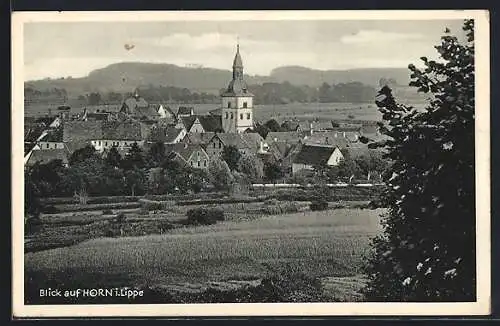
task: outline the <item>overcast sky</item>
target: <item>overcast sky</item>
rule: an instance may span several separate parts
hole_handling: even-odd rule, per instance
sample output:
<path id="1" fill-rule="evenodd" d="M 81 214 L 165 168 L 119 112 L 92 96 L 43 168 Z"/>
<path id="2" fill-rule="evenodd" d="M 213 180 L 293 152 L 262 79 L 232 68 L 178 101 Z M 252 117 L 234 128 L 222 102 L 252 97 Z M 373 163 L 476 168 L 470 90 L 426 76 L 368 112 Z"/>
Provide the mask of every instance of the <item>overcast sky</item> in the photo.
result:
<path id="1" fill-rule="evenodd" d="M 445 21 L 441 20 L 425 21 L 230 21 L 120 22 L 63 22 L 51 23 L 43 22 L 24 24 L 24 47 L 25 79 L 30 80 L 48 77 L 81 77 L 93 70 L 116 62 L 145 62 L 168 63 L 179 65 L 194 64 L 230 70 L 238 37 L 246 74 L 268 75 L 273 68 L 288 65 L 298 65 L 322 70 L 376 67 L 406 67 L 410 63 L 418 64 L 421 56 L 434 57 L 436 52 L 433 46 L 439 43 L 440 37 L 446 27 L 457 33 L 461 33 L 462 20 Z M 125 44 L 135 46 L 127 50 Z"/>

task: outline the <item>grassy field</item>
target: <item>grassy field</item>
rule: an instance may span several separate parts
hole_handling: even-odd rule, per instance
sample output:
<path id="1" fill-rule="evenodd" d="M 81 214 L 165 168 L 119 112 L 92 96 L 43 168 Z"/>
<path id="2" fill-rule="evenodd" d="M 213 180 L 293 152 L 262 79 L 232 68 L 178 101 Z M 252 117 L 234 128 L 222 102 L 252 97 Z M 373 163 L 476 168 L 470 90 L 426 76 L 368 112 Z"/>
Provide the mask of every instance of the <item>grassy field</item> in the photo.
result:
<path id="1" fill-rule="evenodd" d="M 104 238 L 93 239 L 73 246 L 25 254 L 25 285 L 28 292 L 44 286 L 63 287 L 151 287 L 158 286 L 175 290 L 202 287 L 211 282 L 221 282 L 225 283 L 258 280 L 268 275 L 293 272 L 300 272 L 326 280 L 327 288 L 332 291 L 347 284 L 348 291 L 354 292 L 353 282 L 338 281 L 338 277 L 359 277 L 364 255 L 368 249 L 370 238 L 380 231 L 380 210 L 338 209 L 320 212 L 309 212 L 268 216 L 250 220 L 228 221 L 215 225 L 173 229 L 162 235 L 151 235 L 138 237 Z"/>
<path id="2" fill-rule="evenodd" d="M 366 120 L 380 120 L 381 116 L 374 103 L 295 103 L 291 104 L 263 105 L 257 105 L 254 108 L 256 121 L 265 121 L 274 118 L 280 121 L 287 119 L 296 118 L 303 120 L 314 119 L 318 118 L 327 120 L 336 119 L 348 119 L 349 114 L 355 116 L 355 119 Z M 49 105 L 35 105 L 25 108 L 24 116 L 37 116 L 44 115 L 49 113 Z M 193 106 L 196 114 L 205 114 L 221 106 L 218 104 L 194 104 L 189 106 Z M 72 107 L 71 113 L 81 113 L 83 108 L 79 107 Z M 57 106 L 53 105 L 51 109 L 51 114 L 55 114 L 59 111 L 56 110 Z M 179 105 L 171 105 L 175 112 Z M 103 106 L 102 109 L 107 109 Z"/>

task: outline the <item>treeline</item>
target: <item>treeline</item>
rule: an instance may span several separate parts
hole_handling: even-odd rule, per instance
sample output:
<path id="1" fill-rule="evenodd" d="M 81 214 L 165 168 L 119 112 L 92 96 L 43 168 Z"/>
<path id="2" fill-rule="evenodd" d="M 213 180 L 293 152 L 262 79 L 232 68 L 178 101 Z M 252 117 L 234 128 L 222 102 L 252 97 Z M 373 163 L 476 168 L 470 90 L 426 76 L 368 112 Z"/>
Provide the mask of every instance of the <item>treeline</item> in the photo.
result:
<path id="1" fill-rule="evenodd" d="M 261 85 L 249 85 L 249 90 L 254 96 L 254 104 L 261 104 L 313 103 L 343 102 L 348 103 L 373 102 L 376 93 L 374 88 L 358 82 L 334 84 L 325 83 L 319 88 L 312 87 L 305 85 L 297 86 L 287 82 L 281 83 L 265 83 Z M 139 94 L 148 102 L 160 103 L 203 104 L 214 104 L 220 102 L 219 94 L 192 91 L 186 88 L 167 86 L 159 86 L 148 85 L 139 88 Z M 89 105 L 110 104 L 121 104 L 123 100 L 132 95 L 132 93 L 121 93 L 110 91 L 112 92 L 91 92 L 79 95 L 78 99 Z M 25 100 L 31 101 L 67 100 L 67 90 L 56 88 L 42 91 L 29 87 L 25 87 Z"/>

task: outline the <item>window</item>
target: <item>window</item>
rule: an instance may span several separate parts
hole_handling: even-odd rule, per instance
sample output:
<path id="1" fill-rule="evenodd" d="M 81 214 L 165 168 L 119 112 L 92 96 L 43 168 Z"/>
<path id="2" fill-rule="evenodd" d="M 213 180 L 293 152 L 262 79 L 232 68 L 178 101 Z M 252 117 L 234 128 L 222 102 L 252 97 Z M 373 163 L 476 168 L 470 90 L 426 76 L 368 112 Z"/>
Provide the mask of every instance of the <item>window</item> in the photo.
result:
<path id="1" fill-rule="evenodd" d="M 219 149 L 221 148 L 221 144 L 220 141 L 218 145 Z"/>
<path id="2" fill-rule="evenodd" d="M 47 142 L 46 147 L 47 148 L 49 148 L 49 144 Z"/>
<path id="3" fill-rule="evenodd" d="M 193 161 L 190 162 L 191 166 L 195 165 L 193 163 Z"/>
<path id="4" fill-rule="evenodd" d="M 228 119 L 228 112 L 226 112 L 225 117 L 225 119 Z"/>
<path id="5" fill-rule="evenodd" d="M 98 142 L 99 146 L 101 146 L 101 141 Z"/>
<path id="6" fill-rule="evenodd" d="M 240 113 L 240 120 L 243 120 L 243 113 Z"/>
<path id="7" fill-rule="evenodd" d="M 216 148 L 216 143 L 214 142 L 213 144 L 213 148 Z"/>
<path id="8" fill-rule="evenodd" d="M 200 161 L 197 161 L 197 166 L 200 167 L 201 163 L 200 165 Z"/>
<path id="9" fill-rule="evenodd" d="M 227 105 L 228 108 L 231 108 L 231 102 L 228 102 Z"/>
<path id="10" fill-rule="evenodd" d="M 233 119 L 233 113 L 231 113 L 230 116 L 231 119 Z"/>
<path id="11" fill-rule="evenodd" d="M 243 102 L 243 108 L 247 108 L 248 107 L 247 102 Z"/>
<path id="12" fill-rule="evenodd" d="M 108 146 L 108 142 L 106 140 L 105 145 L 106 146 Z"/>
<path id="13" fill-rule="evenodd" d="M 250 120 L 251 116 L 251 114 L 249 113 L 247 113 L 247 120 Z"/>
<path id="14" fill-rule="evenodd" d="M 207 161 L 205 159 L 204 161 L 204 167 L 208 166 L 207 165 Z"/>

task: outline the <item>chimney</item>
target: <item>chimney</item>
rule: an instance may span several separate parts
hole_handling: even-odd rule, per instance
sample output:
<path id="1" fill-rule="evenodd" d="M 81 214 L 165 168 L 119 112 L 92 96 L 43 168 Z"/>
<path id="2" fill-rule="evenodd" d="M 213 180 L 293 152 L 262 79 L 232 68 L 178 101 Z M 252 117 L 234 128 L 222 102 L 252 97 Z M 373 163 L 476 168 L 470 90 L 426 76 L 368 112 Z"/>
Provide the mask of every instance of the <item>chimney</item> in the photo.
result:
<path id="1" fill-rule="evenodd" d="M 184 149 L 187 149 L 188 145 L 188 144 L 186 141 L 184 144 Z"/>
<path id="2" fill-rule="evenodd" d="M 313 125 L 314 124 L 310 123 L 310 135 L 313 135 L 313 131 L 314 133 L 313 129 Z"/>
<path id="3" fill-rule="evenodd" d="M 343 136 L 345 139 L 346 135 L 345 130 L 343 133 Z"/>
<path id="4" fill-rule="evenodd" d="M 264 152 L 264 148 L 263 143 L 264 142 L 260 141 L 260 149 L 259 150 L 262 154 Z"/>
<path id="5" fill-rule="evenodd" d="M 330 138 L 326 137 L 325 142 L 327 144 L 329 144 L 329 139 Z"/>
<path id="6" fill-rule="evenodd" d="M 338 133 L 336 132 L 335 131 L 334 137 L 337 138 L 338 137 Z"/>

